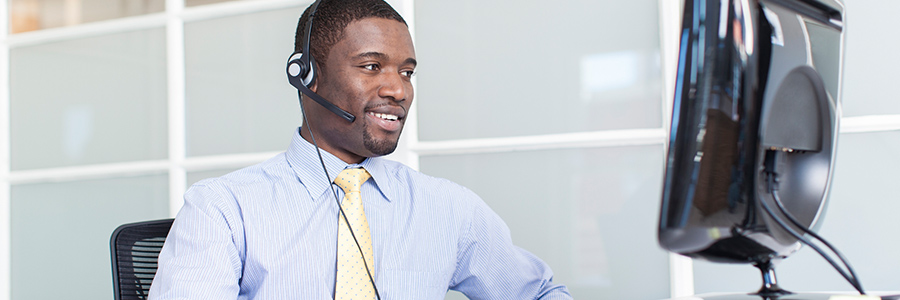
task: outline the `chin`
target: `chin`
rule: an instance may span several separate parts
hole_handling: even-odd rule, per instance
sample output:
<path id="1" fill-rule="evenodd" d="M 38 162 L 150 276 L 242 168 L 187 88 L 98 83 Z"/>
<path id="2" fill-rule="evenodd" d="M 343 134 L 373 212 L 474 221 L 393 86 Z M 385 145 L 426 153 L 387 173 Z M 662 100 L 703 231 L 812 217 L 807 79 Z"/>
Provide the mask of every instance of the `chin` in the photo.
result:
<path id="1" fill-rule="evenodd" d="M 366 145 L 366 149 L 376 156 L 382 156 L 387 155 L 392 153 L 396 150 L 397 144 L 396 142 L 392 143 L 387 143 L 374 145 Z"/>
<path id="2" fill-rule="evenodd" d="M 393 153 L 396 149 L 398 145 L 399 137 L 391 139 L 375 139 L 367 133 L 364 136 L 363 143 L 366 150 L 373 154 L 373 156 L 381 156 Z"/>

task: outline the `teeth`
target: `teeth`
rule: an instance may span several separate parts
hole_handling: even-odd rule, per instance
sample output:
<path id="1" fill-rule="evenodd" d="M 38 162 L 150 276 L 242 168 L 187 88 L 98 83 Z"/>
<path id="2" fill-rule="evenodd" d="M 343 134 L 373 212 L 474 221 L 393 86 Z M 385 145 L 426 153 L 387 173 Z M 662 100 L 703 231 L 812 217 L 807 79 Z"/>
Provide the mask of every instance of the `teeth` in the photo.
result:
<path id="1" fill-rule="evenodd" d="M 398 116 L 389 114 L 375 113 L 369 113 L 376 117 L 386 120 L 394 121 L 398 120 Z"/>

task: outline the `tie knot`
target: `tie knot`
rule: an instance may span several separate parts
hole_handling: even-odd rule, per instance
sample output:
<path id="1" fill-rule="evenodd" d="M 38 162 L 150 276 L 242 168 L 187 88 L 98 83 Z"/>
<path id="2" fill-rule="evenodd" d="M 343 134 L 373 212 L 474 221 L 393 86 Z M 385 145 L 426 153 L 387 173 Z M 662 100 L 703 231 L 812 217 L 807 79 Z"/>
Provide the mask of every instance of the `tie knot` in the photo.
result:
<path id="1" fill-rule="evenodd" d="M 334 182 L 343 190 L 346 195 L 352 192 L 359 192 L 362 184 L 372 176 L 363 168 L 355 168 L 353 169 L 345 169 L 335 178 Z"/>

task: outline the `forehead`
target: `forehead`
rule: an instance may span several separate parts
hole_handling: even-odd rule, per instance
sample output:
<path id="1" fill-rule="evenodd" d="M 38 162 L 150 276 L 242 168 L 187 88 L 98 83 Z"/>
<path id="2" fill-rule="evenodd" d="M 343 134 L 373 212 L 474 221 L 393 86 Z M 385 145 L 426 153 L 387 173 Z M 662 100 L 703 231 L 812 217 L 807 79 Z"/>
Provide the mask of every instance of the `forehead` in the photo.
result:
<path id="1" fill-rule="evenodd" d="M 395 20 L 373 17 L 353 21 L 344 28 L 341 39 L 330 49 L 329 59 L 334 58 L 351 56 L 363 53 L 370 53 L 374 52 L 387 54 L 393 59 L 397 59 L 404 60 L 408 58 L 415 58 L 415 51 L 409 31 L 406 25 Z"/>

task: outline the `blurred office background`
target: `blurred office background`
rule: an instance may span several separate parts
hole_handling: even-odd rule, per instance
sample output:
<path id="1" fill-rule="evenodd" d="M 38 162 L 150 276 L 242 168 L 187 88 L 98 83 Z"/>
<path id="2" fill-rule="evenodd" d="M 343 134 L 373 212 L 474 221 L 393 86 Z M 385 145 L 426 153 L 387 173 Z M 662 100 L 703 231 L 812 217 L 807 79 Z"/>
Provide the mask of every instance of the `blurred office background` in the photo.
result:
<path id="1" fill-rule="evenodd" d="M 181 195 L 191 183 L 256 163 L 284 150 L 300 120 L 296 91 L 287 83 L 283 67 L 292 50 L 297 17 L 312 0 L 9 0 L 0 5 L 0 271 L 0 299 L 112 299 L 108 241 L 113 228 L 124 223 L 175 216 L 182 203 Z M 514 242 L 544 259 L 577 299 L 657 299 L 694 293 L 755 291 L 760 283 L 759 274 L 750 265 L 717 265 L 670 255 L 656 245 L 656 228 L 681 8 L 678 0 L 576 0 L 554 1 L 490 0 L 391 0 L 413 30 L 419 63 L 415 115 L 409 120 L 400 149 L 390 157 L 432 175 L 449 178 L 474 190 L 511 226 Z M 900 290 L 900 228 L 896 225 L 900 209 L 896 188 L 900 176 L 900 103 L 896 91 L 900 61 L 891 13 L 900 10 L 900 1 L 847 0 L 847 29 L 843 92 L 843 118 L 831 202 L 820 233 L 837 245 L 852 262 L 868 290 Z M 853 289 L 806 247 L 777 268 L 782 286 L 795 291 L 849 291 Z M 500 169 L 522 175 L 516 179 L 497 180 L 492 177 Z M 466 299 L 453 291 L 447 299 Z"/>

